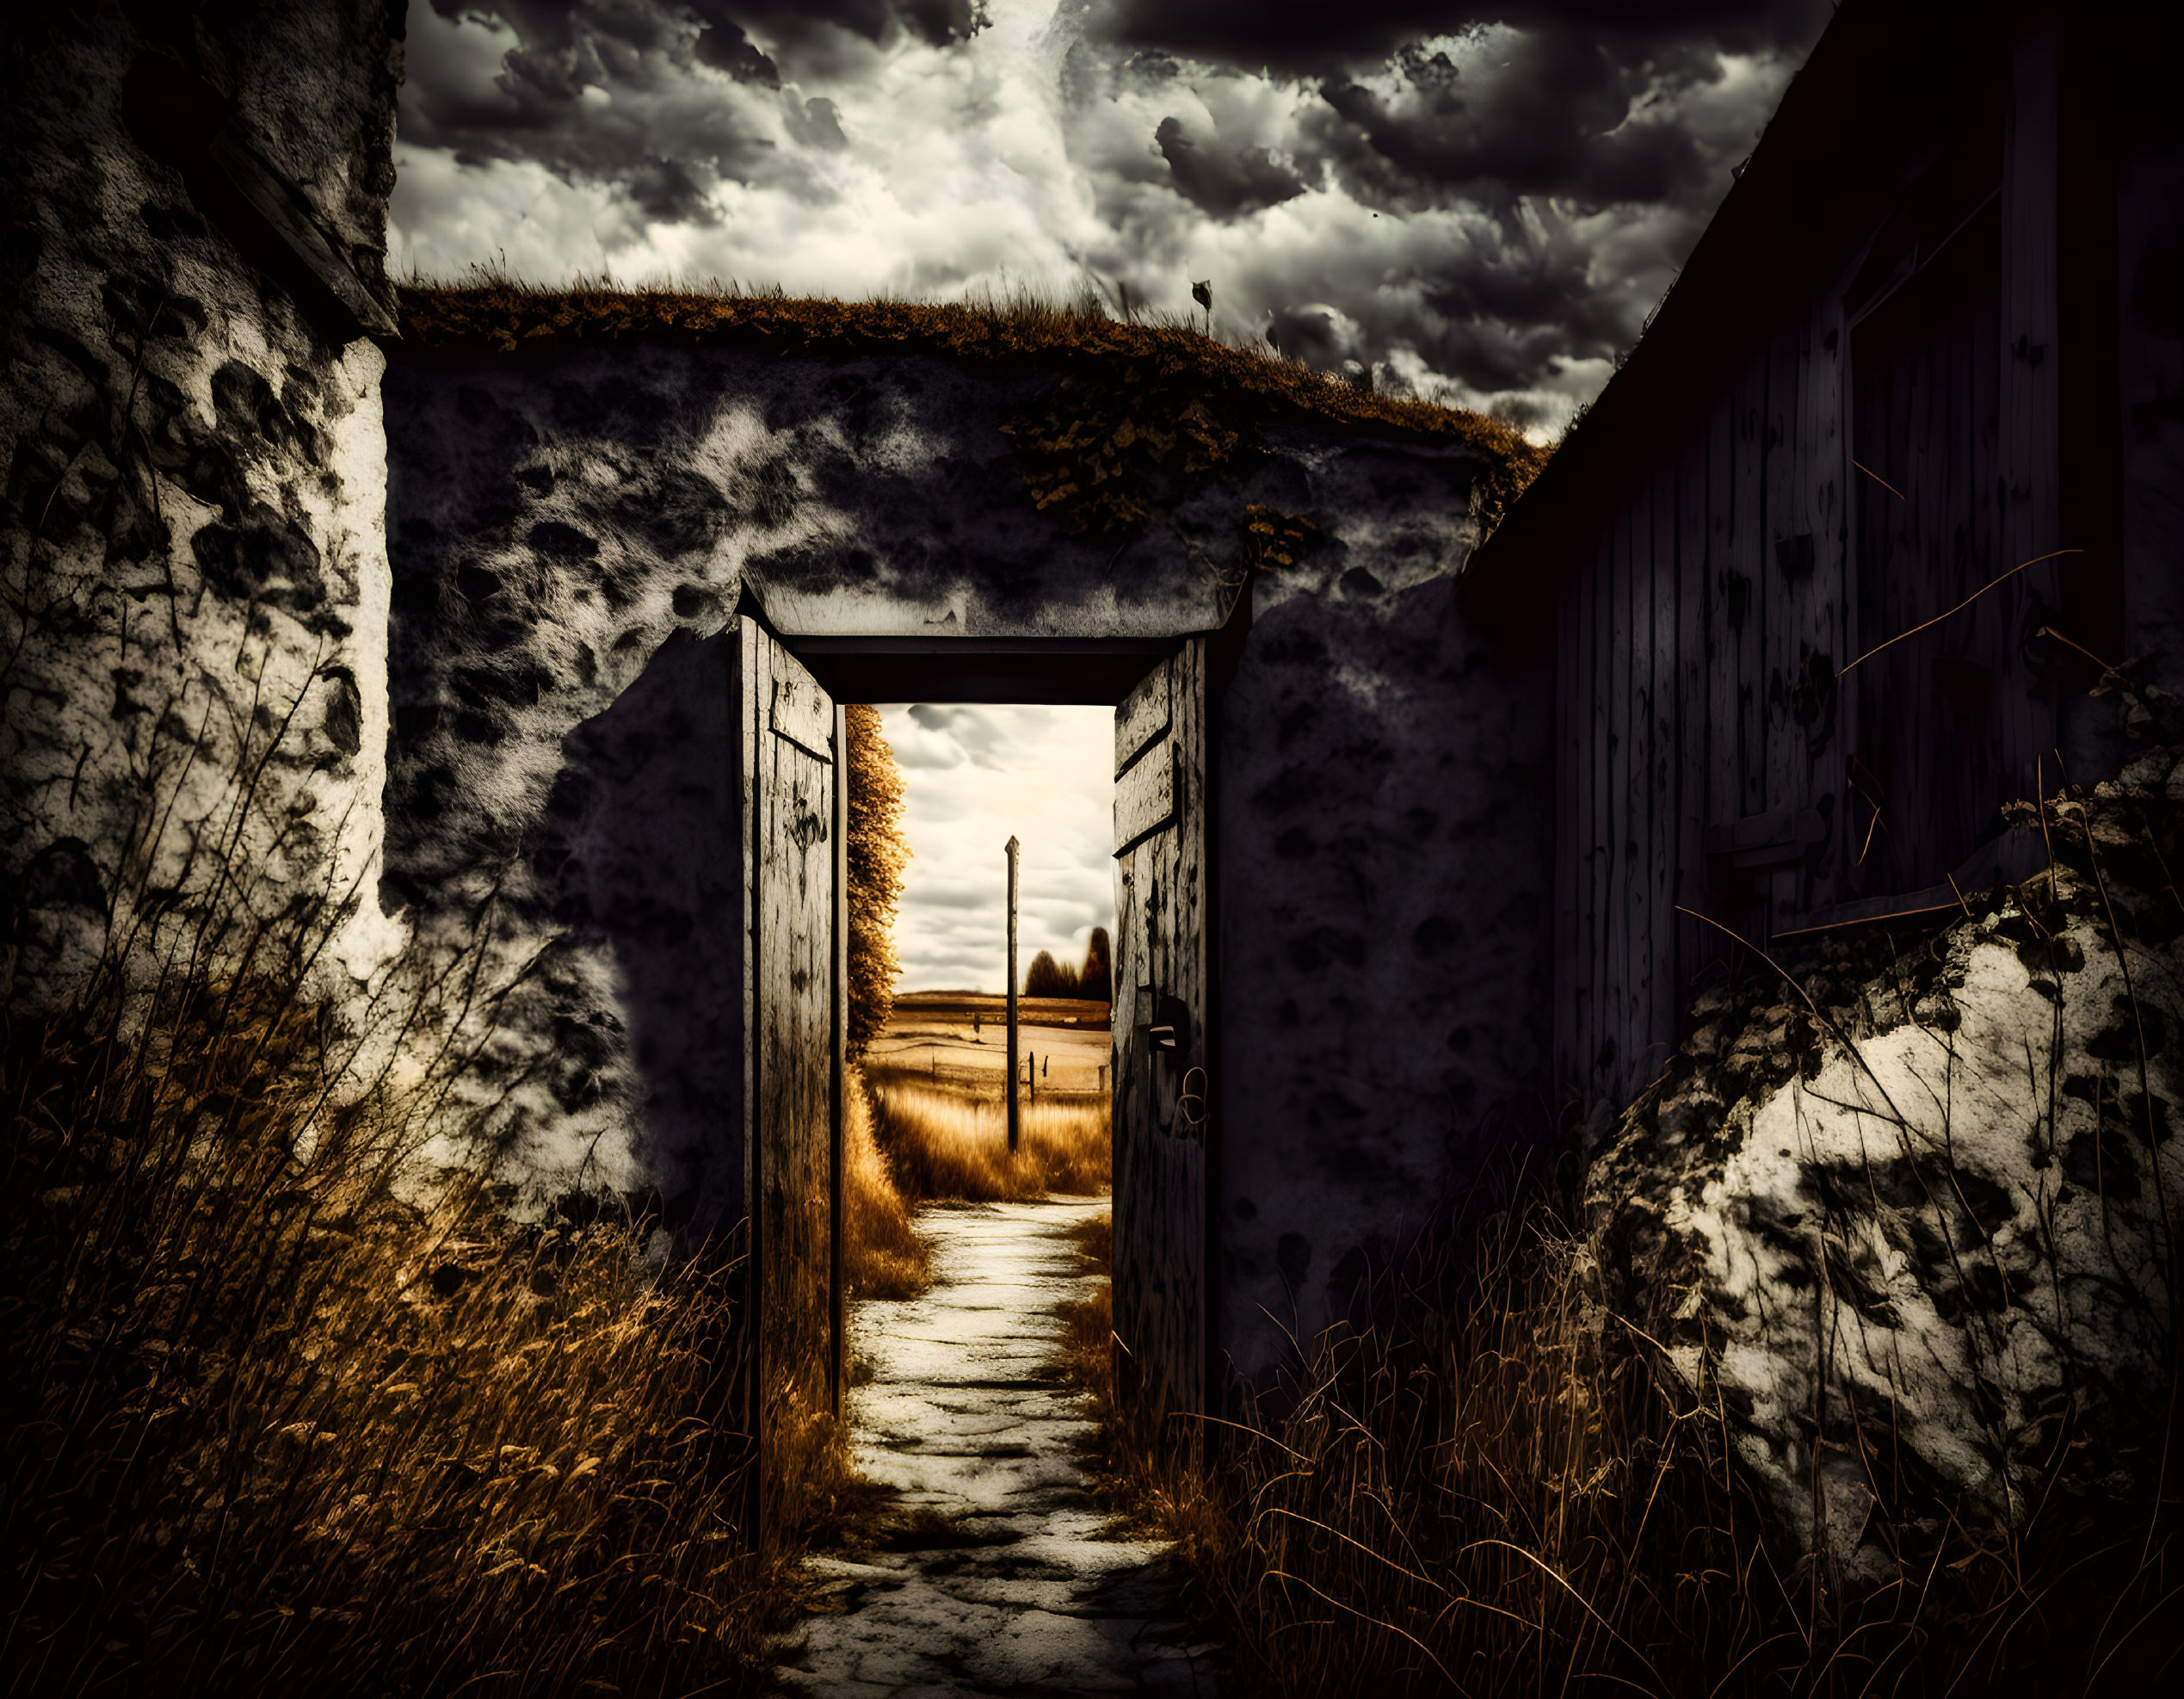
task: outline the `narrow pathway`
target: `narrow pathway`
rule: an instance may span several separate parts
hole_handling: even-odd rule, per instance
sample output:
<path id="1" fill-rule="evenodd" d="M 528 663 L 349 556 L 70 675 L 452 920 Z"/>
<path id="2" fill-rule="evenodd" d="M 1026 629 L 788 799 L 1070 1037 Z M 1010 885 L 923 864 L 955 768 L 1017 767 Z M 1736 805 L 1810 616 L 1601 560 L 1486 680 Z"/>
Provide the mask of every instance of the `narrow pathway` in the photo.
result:
<path id="1" fill-rule="evenodd" d="M 784 1691 L 831 1696 L 1213 1695 L 1211 1659 L 1177 1612 L 1158 1545 L 1100 1537 L 1105 1519 L 1089 1497 L 1078 1449 L 1093 1430 L 1080 1399 L 1048 1368 L 1059 1332 L 1052 1307 L 1092 1288 L 1069 1231 L 1107 1208 L 1104 1201 L 1054 1200 L 1040 1202 L 932 1207 L 917 1221 L 934 1247 L 935 1286 L 921 1300 L 857 1303 L 850 1313 L 851 1350 L 872 1375 L 853 1395 L 853 1449 L 859 1471 L 901 1492 L 902 1549 L 877 1552 L 865 1560 L 815 1560 L 835 1613 L 811 1617 L 783 1654 Z"/>

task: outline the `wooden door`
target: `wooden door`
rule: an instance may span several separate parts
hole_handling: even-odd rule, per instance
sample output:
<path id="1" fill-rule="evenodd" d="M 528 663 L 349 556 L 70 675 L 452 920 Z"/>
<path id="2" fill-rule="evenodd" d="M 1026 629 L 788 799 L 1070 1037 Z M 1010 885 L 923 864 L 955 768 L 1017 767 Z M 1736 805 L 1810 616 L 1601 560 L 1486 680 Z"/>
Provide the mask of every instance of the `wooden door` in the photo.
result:
<path id="1" fill-rule="evenodd" d="M 824 1441 L 836 1391 L 839 1302 L 833 1228 L 837 1179 L 842 932 L 838 897 L 842 843 L 838 712 L 804 666 L 748 616 L 740 621 L 743 721 L 744 925 L 744 1140 L 751 1235 L 750 1272 L 756 1328 L 750 1399 L 758 1443 L 758 1512 L 762 1529 L 777 1530 L 795 1512 L 794 1496 Z"/>
<path id="2" fill-rule="evenodd" d="M 1207 1389 L 1206 1191 L 1208 1143 L 1207 763 L 1206 644 L 1196 639 L 1148 674 L 1116 710 L 1114 826 L 1118 918 L 1114 980 L 1114 1294 L 1119 1387 L 1127 1407 L 1156 1425 L 1172 1414 L 1204 1412 Z"/>

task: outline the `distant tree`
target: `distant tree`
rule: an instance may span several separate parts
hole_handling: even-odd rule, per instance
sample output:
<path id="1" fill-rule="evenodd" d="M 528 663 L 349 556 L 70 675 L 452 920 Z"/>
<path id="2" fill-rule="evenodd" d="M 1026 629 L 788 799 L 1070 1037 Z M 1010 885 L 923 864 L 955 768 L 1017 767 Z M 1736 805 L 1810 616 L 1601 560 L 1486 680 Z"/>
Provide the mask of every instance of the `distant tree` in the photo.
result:
<path id="1" fill-rule="evenodd" d="M 848 880 L 848 1029 L 847 1048 L 851 1060 L 861 1059 L 891 1014 L 893 985 L 899 966 L 891 934 L 910 848 L 902 828 L 904 783 L 882 731 L 878 709 L 866 704 L 846 707 L 849 788 L 847 856 Z"/>
<path id="2" fill-rule="evenodd" d="M 1027 997 L 1076 998 L 1079 995 L 1077 971 L 1072 967 L 1058 963 L 1048 951 L 1041 950 L 1034 957 L 1025 974 L 1023 994 Z"/>
<path id="3" fill-rule="evenodd" d="M 1090 933 L 1085 961 L 1078 977 L 1078 987 L 1075 994 L 1082 999 L 1112 1002 L 1111 947 L 1109 935 L 1104 928 L 1095 927 Z"/>

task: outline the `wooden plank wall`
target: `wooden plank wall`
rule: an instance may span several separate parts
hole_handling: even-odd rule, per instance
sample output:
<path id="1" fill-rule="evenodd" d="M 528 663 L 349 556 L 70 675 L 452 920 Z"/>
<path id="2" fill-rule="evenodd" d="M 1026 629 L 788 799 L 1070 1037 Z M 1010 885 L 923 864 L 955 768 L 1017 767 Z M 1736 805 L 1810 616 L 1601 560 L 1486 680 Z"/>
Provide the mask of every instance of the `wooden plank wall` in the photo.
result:
<path id="1" fill-rule="evenodd" d="M 1559 615 L 1558 788 L 1558 1072 L 1584 1096 L 1619 1103 L 1655 1072 L 1671 1043 L 1694 974 L 1724 948 L 1720 934 L 1679 908 L 1706 915 L 1757 941 L 1777 914 L 1811 901 L 1808 876 L 1799 868 L 1767 875 L 1754 891 L 1722 892 L 1708 883 L 1706 831 L 1809 795 L 1816 767 L 1812 674 L 1831 678 L 1842 654 L 1842 523 L 1835 350 L 1817 323 L 1786 331 L 1739 373 L 1732 386 L 1675 438 L 1608 518 L 1593 559 L 1566 590 Z"/>
<path id="2" fill-rule="evenodd" d="M 1119 708 L 1117 717 L 1117 913 L 1114 1035 L 1114 1302 L 1119 1383 L 1132 1408 L 1156 1430 L 1171 1412 L 1202 1413 L 1207 1395 L 1206 1193 L 1211 1092 L 1206 1087 L 1208 990 L 1206 858 L 1208 816 L 1206 643 L 1194 639 Z M 1145 1028 L 1160 1018 L 1160 998 L 1175 998 L 1188 1012 L 1189 1034 L 1179 1052 L 1151 1051 Z M 1163 815 L 1141 799 L 1158 791 L 1170 799 Z"/>
<path id="3" fill-rule="evenodd" d="M 1921 854 L 1888 858 L 1889 878 L 1969 853 L 1965 821 L 2031 789 L 2035 760 L 2055 739 L 2053 694 L 2024 665 L 2024 637 L 2058 597 L 2054 568 L 2031 569 L 1873 670 L 1874 688 L 1838 678 L 1860 646 L 1897 633 L 2058 544 L 2053 32 L 2018 49 L 1998 213 L 1999 303 L 1971 333 L 1979 359 L 1922 355 L 1882 410 L 1909 436 L 1927 518 L 1902 521 L 1879 485 L 1854 469 L 1850 402 L 1855 330 L 1842 298 L 1865 250 L 1841 255 L 1841 273 L 1782 304 L 1775 333 L 1664 438 L 1652 465 L 1633 467 L 1558 607 L 1556 1069 L 1581 1100 L 1620 1106 L 1658 1070 L 1700 974 L 1737 951 L 1716 925 L 1677 913 L 1679 905 L 1757 944 L 1849 900 L 1892 894 L 1859 858 L 1872 811 L 1850 794 L 1850 759 L 1886 733 L 1918 751 L 1904 768 L 1914 796 L 1947 790 L 1950 774 L 1978 773 L 1949 808 L 1898 797 L 1893 829 Z M 1811 830 L 1809 809 L 1825 817 L 1813 852 L 1741 872 L 1706 855 L 1709 831 Z M 1919 563 L 1891 554 L 1883 607 L 1860 608 L 1858 551 L 1873 551 L 1872 524 L 1911 524 Z M 1965 728 L 1964 660 L 1994 677 L 1992 714 Z"/>

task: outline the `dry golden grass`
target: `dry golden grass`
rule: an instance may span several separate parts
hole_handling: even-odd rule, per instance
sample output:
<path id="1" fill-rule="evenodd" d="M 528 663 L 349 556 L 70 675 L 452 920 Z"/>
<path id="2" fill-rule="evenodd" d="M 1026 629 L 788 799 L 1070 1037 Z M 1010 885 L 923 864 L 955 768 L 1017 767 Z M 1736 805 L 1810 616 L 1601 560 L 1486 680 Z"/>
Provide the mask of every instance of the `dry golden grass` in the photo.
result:
<path id="1" fill-rule="evenodd" d="M 1149 1436 L 1114 1407 L 1106 1292 L 1064 1310 L 1064 1362 L 1101 1416 L 1102 1498 L 1129 1520 L 1174 1541 L 1199 1603 L 1231 1654 L 1233 1690 L 1262 1695 L 1634 1691 L 1661 1696 L 2150 1692 L 2173 1676 L 2181 1646 L 2164 1548 L 2104 1538 L 2070 1505 L 2008 1542 L 1974 1538 L 1955 1524 L 1923 1530 L 1931 1563 L 1903 1583 L 1858 1585 L 1781 1549 L 1735 1467 L 1720 1413 L 1681 1408 L 1641 1338 L 1603 1322 L 1583 1243 L 1539 1207 L 1512 1213 L 1471 1252 L 1422 1254 L 1361 1295 L 1356 1327 L 1322 1340 L 1282 1404 L 1243 1410 L 1241 1427 L 1178 1422 L 1169 1435 Z"/>
<path id="2" fill-rule="evenodd" d="M 1113 1417 L 1112 1214 L 1081 1224 L 1071 1232 L 1088 1270 L 1101 1279 L 1088 1298 L 1064 1301 L 1056 1309 L 1064 1328 L 1057 1348 L 1056 1364 L 1072 1382 L 1092 1396 L 1095 1419 L 1107 1424 Z"/>
<path id="3" fill-rule="evenodd" d="M 1189 374 L 1191 393 L 1216 401 L 1228 397 L 1270 417 L 1305 413 L 1341 424 L 1387 426 L 1463 443 L 1480 456 L 1484 470 L 1472 499 L 1479 514 L 1498 518 L 1545 462 L 1547 452 L 1500 420 L 1427 400 L 1377 393 L 1275 356 L 1256 343 L 1237 348 L 1202 336 L 1185 320 L 1113 319 L 1095 301 L 1053 302 L 1021 293 L 1005 300 L 966 304 L 787 298 L 778 293 L 719 287 L 622 288 L 583 284 L 550 290 L 476 268 L 466 287 L 416 282 L 400 290 L 404 342 L 424 347 L 472 345 L 511 354 L 643 337 L 696 346 L 738 343 L 774 351 L 831 355 L 937 354 L 971 363 Z"/>
<path id="4" fill-rule="evenodd" d="M 639 1257 L 646 1227 L 621 1215 L 528 1227 L 506 1220 L 460 1175 L 431 1202 L 403 1202 L 388 1184 L 399 1130 L 368 1111 L 324 1111 L 316 1018 L 277 981 L 163 992 L 133 1041 L 113 1014 L 6 1027 L 0 1073 L 7 1109 L 0 1240 L 12 1291 L 0 1311 L 0 1684 L 43 1693 L 676 1693 L 749 1677 L 768 1615 L 787 1597 L 791 1554 L 755 1552 L 747 1525 L 747 1454 L 733 1408 L 741 1344 L 723 1274 L 686 1265 L 655 1276 Z M 824 1421 L 773 1461 L 792 1519 L 827 1493 L 841 1462 Z"/>
<path id="5" fill-rule="evenodd" d="M 988 1201 L 1041 1197 L 1054 1193 L 1093 1196 L 1108 1189 L 1112 1172 L 1108 1101 L 1105 1094 L 1050 1093 L 1022 1109 L 1019 1150 L 1012 1156 L 1007 1149 L 1005 1108 L 998 1097 L 938 1086 L 911 1072 L 873 1068 L 867 1076 L 873 1103 L 875 1134 L 902 1191 L 908 1198 Z"/>
<path id="6" fill-rule="evenodd" d="M 860 1297 L 896 1300 L 915 1297 L 930 1284 L 930 1251 L 912 1226 L 909 1208 L 897 1186 L 890 1163 L 874 1139 L 873 1110 L 861 1074 L 853 1067 L 844 1087 L 844 1265 L 850 1292 Z"/>

